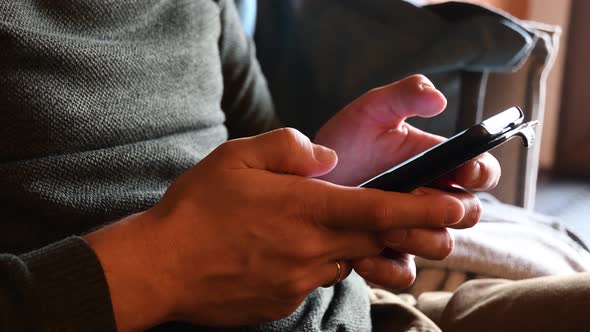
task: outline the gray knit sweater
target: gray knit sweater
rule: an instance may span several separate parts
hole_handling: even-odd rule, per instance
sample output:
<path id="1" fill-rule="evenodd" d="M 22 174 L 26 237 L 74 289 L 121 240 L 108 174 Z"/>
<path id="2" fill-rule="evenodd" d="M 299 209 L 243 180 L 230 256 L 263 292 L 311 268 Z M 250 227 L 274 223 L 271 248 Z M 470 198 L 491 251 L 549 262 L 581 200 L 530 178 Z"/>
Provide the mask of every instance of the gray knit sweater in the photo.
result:
<path id="1" fill-rule="evenodd" d="M 232 3 L 224 0 L 0 0 L 0 254 L 0 296 L 0 330 L 107 331 L 115 329 L 107 285 L 100 264 L 92 251 L 78 235 L 127 215 L 150 207 L 159 199 L 173 179 L 197 162 L 228 137 L 260 133 L 276 125 L 270 97 L 252 48 L 242 32 Z M 365 286 L 358 277 L 353 277 L 337 287 L 315 291 L 294 315 L 284 320 L 250 328 L 267 331 L 366 330 L 370 328 L 368 299 Z M 175 330 L 182 324 L 167 324 L 159 329 Z"/>

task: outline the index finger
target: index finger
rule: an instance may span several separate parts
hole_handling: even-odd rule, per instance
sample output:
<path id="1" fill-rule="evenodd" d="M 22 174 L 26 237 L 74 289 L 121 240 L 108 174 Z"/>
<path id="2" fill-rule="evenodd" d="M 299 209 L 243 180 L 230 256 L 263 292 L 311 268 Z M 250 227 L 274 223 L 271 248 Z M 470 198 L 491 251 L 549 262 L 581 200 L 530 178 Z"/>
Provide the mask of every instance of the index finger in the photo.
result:
<path id="1" fill-rule="evenodd" d="M 319 180 L 309 180 L 313 183 L 315 188 L 309 188 L 314 194 L 304 195 L 307 216 L 320 225 L 332 228 L 343 228 L 373 231 L 382 231 L 397 227 L 402 228 L 437 228 L 449 226 L 459 223 L 464 217 L 465 209 L 461 201 L 453 196 L 442 193 L 438 195 L 418 195 L 403 193 L 389 192 L 373 189 L 340 186 Z"/>

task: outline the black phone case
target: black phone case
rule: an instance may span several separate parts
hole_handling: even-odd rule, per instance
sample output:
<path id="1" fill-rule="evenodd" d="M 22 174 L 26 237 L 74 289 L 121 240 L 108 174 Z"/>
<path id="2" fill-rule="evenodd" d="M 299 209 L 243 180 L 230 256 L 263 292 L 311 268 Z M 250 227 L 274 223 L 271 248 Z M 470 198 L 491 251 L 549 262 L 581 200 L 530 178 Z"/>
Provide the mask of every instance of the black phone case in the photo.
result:
<path id="1" fill-rule="evenodd" d="M 537 120 L 516 126 L 516 123 L 508 124 L 504 131 L 492 136 L 481 123 L 462 132 L 442 143 L 422 153 L 360 185 L 360 187 L 381 189 L 386 191 L 409 192 L 419 187 L 428 185 L 438 178 L 462 165 L 481 154 L 517 136 L 521 137 L 525 146 L 530 147 L 534 142 L 535 138 L 534 129 L 537 125 Z"/>
<path id="2" fill-rule="evenodd" d="M 521 137 L 525 146 L 530 147 L 535 141 L 534 127 L 539 123 L 534 121 L 519 125 L 522 121 L 522 111 L 517 108 L 521 116 L 513 122 L 509 123 L 498 133 L 490 134 L 483 123 L 470 128 L 458 134 L 444 142 L 361 184 L 360 187 L 380 189 L 386 191 L 409 192 L 419 187 L 426 186 L 442 176 L 481 154 L 492 149 L 516 136 Z M 391 248 L 385 248 L 379 255 L 391 259 L 398 259 L 402 254 Z"/>
<path id="3" fill-rule="evenodd" d="M 464 164 L 471 159 L 488 150 L 493 140 L 489 140 L 487 133 L 483 127 L 479 126 L 475 126 L 456 136 L 456 138 L 446 141 L 433 149 L 415 157 L 386 173 L 360 186 L 379 189 L 388 191 L 405 192 L 409 192 L 421 186 L 427 185 L 436 179 Z"/>

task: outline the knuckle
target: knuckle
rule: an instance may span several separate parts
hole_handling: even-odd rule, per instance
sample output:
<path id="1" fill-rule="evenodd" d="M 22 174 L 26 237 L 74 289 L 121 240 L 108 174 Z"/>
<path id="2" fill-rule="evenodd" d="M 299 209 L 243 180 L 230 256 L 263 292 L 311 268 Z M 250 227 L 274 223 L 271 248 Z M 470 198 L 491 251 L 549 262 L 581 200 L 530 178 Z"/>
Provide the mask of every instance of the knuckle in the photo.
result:
<path id="1" fill-rule="evenodd" d="M 277 135 L 277 145 L 281 148 L 283 157 L 282 164 L 280 167 L 286 170 L 291 168 L 293 161 L 290 157 L 294 155 L 300 155 L 302 149 L 306 148 L 311 146 L 311 142 L 309 138 L 301 133 L 297 130 L 293 128 L 286 127 L 275 130 L 275 135 Z"/>
<path id="2" fill-rule="evenodd" d="M 392 223 L 391 221 L 393 216 L 392 207 L 387 204 L 375 204 L 372 210 L 373 224 L 377 230 L 386 230 L 390 228 Z"/>
<path id="3" fill-rule="evenodd" d="M 223 158 L 228 158 L 236 154 L 239 150 L 237 146 L 238 142 L 234 140 L 230 140 L 223 143 L 215 149 L 215 153 L 218 157 Z"/>
<path id="4" fill-rule="evenodd" d="M 430 80 L 424 75 L 422 74 L 413 74 L 407 78 L 407 82 L 408 81 L 412 83 L 419 83 L 425 81 L 429 82 L 428 81 Z"/>
<path id="5" fill-rule="evenodd" d="M 303 181 L 289 190 L 289 200 L 288 205 L 284 209 L 298 221 L 303 227 L 307 227 L 305 237 L 299 237 L 300 241 L 304 242 L 315 241 L 325 240 L 325 232 L 343 212 L 344 208 L 342 202 L 338 201 L 337 197 L 329 191 L 320 189 L 314 181 Z M 302 245 L 306 243 L 299 243 Z"/>
<path id="6" fill-rule="evenodd" d="M 304 220 L 312 225 L 319 224 L 323 216 L 327 214 L 327 206 L 323 193 L 321 192 L 314 193 L 314 199 L 305 199 L 309 196 L 310 190 L 307 182 L 303 184 L 295 187 L 287 193 L 289 199 L 285 207 L 286 212 L 299 220 Z"/>
<path id="7" fill-rule="evenodd" d="M 309 138 L 308 138 L 296 129 L 287 127 L 275 130 L 275 133 L 282 142 L 288 146 L 297 146 L 303 141 L 309 141 Z"/>
<path id="8" fill-rule="evenodd" d="M 406 93 L 410 93 L 416 90 L 417 87 L 424 83 L 426 83 L 430 85 L 433 85 L 431 81 L 425 76 L 421 74 L 415 74 L 404 78 L 396 83 L 399 87 L 401 89 Z"/>

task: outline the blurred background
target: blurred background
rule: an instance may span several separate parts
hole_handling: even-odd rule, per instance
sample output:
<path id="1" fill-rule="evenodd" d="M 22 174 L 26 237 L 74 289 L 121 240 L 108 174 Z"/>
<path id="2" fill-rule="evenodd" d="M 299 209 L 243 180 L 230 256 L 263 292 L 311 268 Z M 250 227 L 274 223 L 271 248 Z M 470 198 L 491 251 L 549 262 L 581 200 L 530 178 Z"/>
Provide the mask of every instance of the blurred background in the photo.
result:
<path id="1" fill-rule="evenodd" d="M 590 84 L 590 44 L 587 40 L 590 36 L 590 1 L 580 0 L 475 0 L 469 1 L 502 9 L 523 20 L 530 20 L 560 26 L 562 31 L 558 53 L 547 80 L 546 100 L 541 145 L 539 181 L 535 203 L 535 211 L 559 217 L 566 224 L 589 240 L 590 230 L 590 101 L 588 88 Z M 443 1 L 427 1 L 427 3 L 437 3 Z"/>
<path id="2" fill-rule="evenodd" d="M 524 150 L 515 139 L 493 151 L 502 164 L 503 176 L 498 188 L 491 193 L 499 201 L 522 209 L 524 214 L 536 212 L 555 217 L 590 242 L 590 106 L 586 91 L 590 83 L 589 66 L 585 62 L 590 56 L 590 45 L 587 41 L 590 30 L 590 0 L 474 0 L 449 2 L 437 0 L 323 0 L 235 0 L 243 3 L 258 6 L 257 19 L 242 15 L 245 25 L 255 38 L 258 57 L 265 73 L 279 114 L 286 125 L 295 127 L 310 135 L 337 110 L 370 88 L 389 83 L 415 72 L 426 74 L 449 99 L 447 110 L 435 119 L 410 119 L 411 123 L 422 129 L 442 135 L 449 136 L 513 105 L 520 105 L 525 112 L 525 121 L 539 119 L 543 126 L 537 133 L 541 140 L 532 149 Z M 480 5 L 492 10 L 484 10 L 471 4 Z"/>

